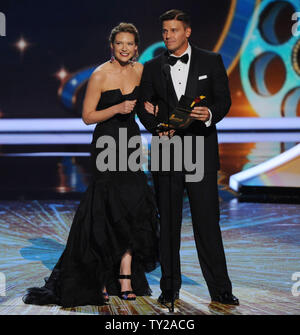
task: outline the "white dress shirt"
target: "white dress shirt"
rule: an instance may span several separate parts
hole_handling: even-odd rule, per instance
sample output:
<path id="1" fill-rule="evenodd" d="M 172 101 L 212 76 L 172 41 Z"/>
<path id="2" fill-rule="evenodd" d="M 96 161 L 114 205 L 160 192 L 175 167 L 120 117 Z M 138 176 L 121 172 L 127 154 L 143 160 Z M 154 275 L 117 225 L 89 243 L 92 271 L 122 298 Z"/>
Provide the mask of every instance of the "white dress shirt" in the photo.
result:
<path id="1" fill-rule="evenodd" d="M 186 54 L 190 55 L 189 56 L 188 62 L 186 64 L 179 60 L 172 66 L 170 66 L 170 71 L 173 84 L 178 100 L 179 101 L 182 95 L 186 94 L 185 93 L 187 82 L 190 64 L 191 56 L 191 47 L 189 43 L 187 48 L 182 55 L 175 57 L 180 57 Z M 208 128 L 210 126 L 211 122 L 212 115 L 210 110 L 209 109 L 210 116 L 209 120 L 205 122 L 205 124 Z"/>

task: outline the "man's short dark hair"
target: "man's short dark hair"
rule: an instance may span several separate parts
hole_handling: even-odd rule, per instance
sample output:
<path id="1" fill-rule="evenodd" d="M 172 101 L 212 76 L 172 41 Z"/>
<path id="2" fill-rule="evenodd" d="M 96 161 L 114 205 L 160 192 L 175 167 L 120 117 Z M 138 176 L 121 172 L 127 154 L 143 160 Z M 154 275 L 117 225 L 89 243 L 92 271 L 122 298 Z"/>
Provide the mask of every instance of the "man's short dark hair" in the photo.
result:
<path id="1" fill-rule="evenodd" d="M 171 9 L 161 15 L 160 18 L 161 23 L 168 20 L 178 20 L 183 22 L 186 28 L 187 27 L 191 27 L 191 20 L 189 15 L 181 10 L 175 9 Z"/>

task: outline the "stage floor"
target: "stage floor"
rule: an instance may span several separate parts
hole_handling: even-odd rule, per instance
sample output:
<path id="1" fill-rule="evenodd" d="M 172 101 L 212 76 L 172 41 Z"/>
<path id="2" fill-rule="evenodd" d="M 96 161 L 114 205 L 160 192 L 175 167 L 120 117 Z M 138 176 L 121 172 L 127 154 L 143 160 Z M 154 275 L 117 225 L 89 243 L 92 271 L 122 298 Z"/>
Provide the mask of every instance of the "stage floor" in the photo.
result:
<path id="1" fill-rule="evenodd" d="M 133 302 L 126 302 L 112 296 L 109 306 L 87 306 L 69 309 L 63 309 L 58 306 L 35 306 L 23 304 L 21 298 L 27 287 L 44 285 L 43 278 L 49 275 L 64 248 L 74 213 L 89 180 L 89 170 L 88 145 L 64 145 L 38 146 L 24 145 L 2 145 L 0 161 L 3 172 L 0 176 L 1 191 L 0 196 L 0 314 L 71 314 L 138 315 L 162 315 L 169 314 L 167 309 L 156 302 L 159 293 L 160 268 L 147 275 L 153 293 L 151 297 L 139 297 Z M 223 143 L 219 144 L 221 165 L 218 182 L 219 186 L 221 217 L 220 221 L 229 273 L 233 286 L 233 293 L 240 299 L 240 307 L 231 307 L 210 303 L 208 291 L 199 266 L 194 241 L 188 202 L 185 198 L 182 231 L 181 256 L 183 284 L 178 301 L 175 306 L 175 314 L 183 315 L 264 314 L 300 314 L 300 281 L 300 261 L 300 204 L 255 203 L 238 201 L 237 194 L 228 187 L 229 177 L 233 174 L 265 161 L 295 145 L 290 142 L 257 142 Z M 292 286 L 298 292 L 298 296 L 292 295 Z"/>
<path id="2" fill-rule="evenodd" d="M 300 315 L 300 296 L 292 296 L 292 286 L 297 284 L 292 275 L 300 270 L 299 256 L 300 252 L 300 205 L 286 204 L 239 203 L 235 197 L 224 197 L 224 191 L 220 190 L 221 210 L 221 226 L 229 274 L 233 284 L 233 292 L 240 300 L 240 306 L 230 307 L 219 304 L 211 304 L 208 293 L 197 258 L 193 236 L 188 202 L 185 200 L 181 250 L 183 284 L 178 301 L 175 306 L 175 315 L 202 315 L 206 314 L 221 315 L 229 314 L 242 315 L 254 314 L 261 315 L 295 314 Z M 109 306 L 88 306 L 66 309 L 56 306 L 35 306 L 23 304 L 21 297 L 27 287 L 44 285 L 43 278 L 49 275 L 52 268 L 58 259 L 64 247 L 68 235 L 69 229 L 78 201 L 60 200 L 56 201 L 0 201 L 0 245 L 1 249 L 0 272 L 6 277 L 6 290 L 1 290 L 0 305 L 0 314 L 39 314 L 86 314 L 123 315 L 161 315 L 170 314 L 166 308 L 156 302 L 159 292 L 160 268 L 147 275 L 153 293 L 151 297 L 138 297 L 136 301 L 126 302 L 112 296 Z"/>

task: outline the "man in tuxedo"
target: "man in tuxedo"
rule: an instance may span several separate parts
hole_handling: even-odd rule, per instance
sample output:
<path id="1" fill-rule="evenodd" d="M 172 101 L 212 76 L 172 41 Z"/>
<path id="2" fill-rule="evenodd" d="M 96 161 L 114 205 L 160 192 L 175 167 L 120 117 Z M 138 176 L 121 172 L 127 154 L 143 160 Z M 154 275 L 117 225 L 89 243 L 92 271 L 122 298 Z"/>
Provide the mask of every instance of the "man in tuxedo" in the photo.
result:
<path id="1" fill-rule="evenodd" d="M 163 304 L 174 301 L 179 298 L 179 292 L 181 285 L 180 254 L 180 240 L 182 217 L 182 208 L 184 189 L 186 188 L 190 205 L 194 235 L 199 261 L 212 301 L 228 304 L 238 305 L 239 301 L 232 293 L 232 285 L 228 276 L 226 262 L 219 223 L 219 202 L 218 197 L 217 174 L 219 167 L 219 161 L 217 135 L 215 124 L 223 118 L 229 110 L 231 102 L 227 75 L 220 54 L 199 49 L 188 42 L 191 32 L 190 18 L 187 14 L 179 10 L 171 10 L 160 16 L 162 27 L 162 35 L 167 51 L 145 64 L 141 81 L 138 115 L 145 128 L 155 136 L 159 135 L 180 136 L 183 140 L 185 136 L 191 136 L 193 140 L 192 150 L 195 155 L 196 145 L 196 136 L 204 136 L 204 175 L 201 181 L 187 182 L 185 178 L 187 171 L 172 171 L 167 173 L 163 171 L 152 172 L 160 217 L 160 245 L 162 277 L 160 283 L 162 292 L 157 301 Z M 191 117 L 195 120 L 184 130 L 173 130 L 166 132 L 157 132 L 157 125 L 162 122 L 167 123 L 170 111 L 175 107 L 182 94 L 192 98 L 202 95 L 206 96 L 207 106 L 192 108 Z M 149 102 L 157 106 L 158 113 L 151 113 L 146 107 Z"/>

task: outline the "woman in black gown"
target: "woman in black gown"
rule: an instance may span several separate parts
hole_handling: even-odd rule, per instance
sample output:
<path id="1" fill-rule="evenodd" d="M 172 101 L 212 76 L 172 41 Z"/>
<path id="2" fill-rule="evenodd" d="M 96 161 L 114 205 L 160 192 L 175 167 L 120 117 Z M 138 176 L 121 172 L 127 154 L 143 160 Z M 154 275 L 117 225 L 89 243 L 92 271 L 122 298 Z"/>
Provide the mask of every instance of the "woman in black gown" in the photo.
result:
<path id="1" fill-rule="evenodd" d="M 133 136 L 140 136 L 139 128 L 135 120 L 134 110 L 143 66 L 133 60 L 137 53 L 139 38 L 136 28 L 132 24 L 122 23 L 112 30 L 110 38 L 112 53 L 112 59 L 98 67 L 90 77 L 83 105 L 83 119 L 86 124 L 97 123 L 93 136 L 91 155 L 92 163 L 92 180 L 75 214 L 65 249 L 44 286 L 29 288 L 22 300 L 27 304 L 56 304 L 65 307 L 88 305 L 101 305 L 109 300 L 109 295 L 117 295 L 126 300 L 134 300 L 137 295 L 152 295 L 145 274 L 156 268 L 158 261 L 158 217 L 154 198 L 143 171 L 118 171 L 118 158 L 116 171 L 101 171 L 101 162 L 97 161 L 98 154 L 107 149 L 96 146 L 98 138 L 105 135 L 114 138 L 116 145 L 116 156 L 119 157 L 119 129 L 126 130 L 128 140 Z M 125 154 L 127 159 L 133 150 L 128 148 Z"/>

